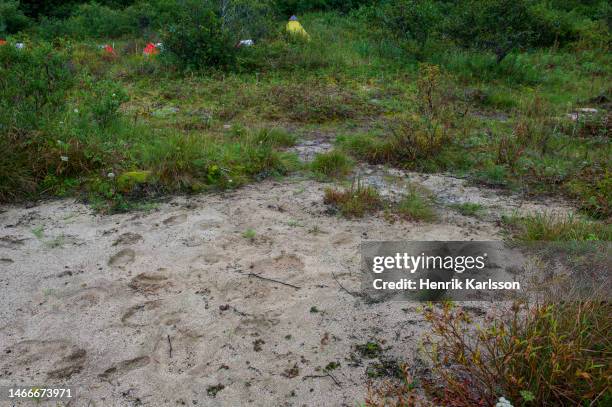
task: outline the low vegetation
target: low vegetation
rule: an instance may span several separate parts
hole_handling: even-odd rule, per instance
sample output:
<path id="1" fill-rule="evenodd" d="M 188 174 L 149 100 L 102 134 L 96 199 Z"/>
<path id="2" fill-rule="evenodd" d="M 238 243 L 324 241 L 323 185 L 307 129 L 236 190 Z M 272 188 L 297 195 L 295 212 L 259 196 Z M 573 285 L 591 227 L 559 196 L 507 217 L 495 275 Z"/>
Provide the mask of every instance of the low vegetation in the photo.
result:
<path id="1" fill-rule="evenodd" d="M 518 240 L 527 242 L 538 241 L 612 241 L 612 225 L 596 222 L 573 215 L 569 215 L 565 216 L 547 213 L 538 213 L 533 215 L 520 217 L 518 216 L 511 216 L 503 219 L 509 225 L 515 236 Z"/>
<path id="2" fill-rule="evenodd" d="M 610 359 L 612 352 L 608 335 L 611 326 L 609 315 L 612 310 L 606 301 L 591 300 L 589 301 L 536 305 L 526 308 L 515 306 L 510 316 L 494 321 L 487 321 L 484 327 L 474 331 L 472 317 L 461 309 L 446 305 L 440 310 L 430 309 L 426 315 L 432 326 L 435 337 L 429 350 L 433 362 L 436 379 L 425 385 L 427 389 L 442 405 L 492 405 L 502 396 L 517 405 L 525 405 L 529 403 L 542 406 L 587 404 L 605 406 L 611 401 L 610 386 Z"/>
<path id="3" fill-rule="evenodd" d="M 353 160 L 348 157 L 340 151 L 333 150 L 332 152 L 317 154 L 310 165 L 310 168 L 317 177 L 322 179 L 331 178 L 341 178 L 347 176 L 353 168 L 354 164 Z"/>
<path id="4" fill-rule="evenodd" d="M 471 216 L 473 217 L 478 215 L 482 212 L 483 208 L 481 204 L 470 202 L 464 202 L 462 203 L 452 204 L 451 207 L 456 210 L 461 214 L 465 216 Z"/>
<path id="5" fill-rule="evenodd" d="M 430 222 L 436 219 L 437 217 L 436 213 L 432 206 L 431 200 L 425 194 L 421 193 L 414 188 L 410 188 L 408 192 L 399 202 L 396 206 L 395 212 L 402 218 L 414 221 L 423 221 Z"/>
<path id="6" fill-rule="evenodd" d="M 362 217 L 367 214 L 375 212 L 383 207 L 383 201 L 375 188 L 364 185 L 358 181 L 352 183 L 350 187 L 344 190 L 339 190 L 332 188 L 325 189 L 324 203 L 330 205 L 338 210 L 344 217 L 351 218 Z"/>

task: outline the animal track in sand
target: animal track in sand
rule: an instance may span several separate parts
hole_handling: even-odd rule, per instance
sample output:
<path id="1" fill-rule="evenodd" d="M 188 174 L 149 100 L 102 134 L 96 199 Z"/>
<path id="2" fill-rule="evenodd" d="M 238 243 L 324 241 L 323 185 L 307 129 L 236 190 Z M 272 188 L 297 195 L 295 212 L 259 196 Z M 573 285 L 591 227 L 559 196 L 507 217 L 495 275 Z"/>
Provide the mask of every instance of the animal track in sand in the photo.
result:
<path id="1" fill-rule="evenodd" d="M 194 266 L 201 266 L 212 265 L 218 263 L 223 257 L 214 251 L 210 251 L 207 253 L 199 255 L 192 259 L 190 263 Z"/>
<path id="2" fill-rule="evenodd" d="M 145 272 L 139 274 L 131 280 L 128 286 L 133 290 L 140 293 L 145 294 L 153 294 L 160 290 L 168 287 L 172 285 L 168 278 L 165 274 L 157 272 Z"/>
<path id="3" fill-rule="evenodd" d="M 23 245 L 26 240 L 30 240 L 27 238 L 20 238 L 15 236 L 7 235 L 9 236 L 4 236 L 0 237 L 0 247 L 5 248 L 12 249 L 16 249 Z"/>
<path id="4" fill-rule="evenodd" d="M 185 214 L 181 214 L 179 215 L 175 215 L 168 218 L 164 220 L 163 221 L 162 223 L 167 226 L 172 226 L 177 225 L 183 223 L 187 220 L 187 215 Z"/>
<path id="5" fill-rule="evenodd" d="M 137 243 L 137 242 L 142 240 L 144 238 L 139 234 L 130 232 L 126 232 L 126 233 L 121 234 L 113 244 L 113 246 L 122 245 L 131 245 Z"/>
<path id="6" fill-rule="evenodd" d="M 131 307 L 125 312 L 121 318 L 121 322 L 125 325 L 135 327 L 141 326 L 145 326 L 153 322 L 152 314 L 154 314 L 154 311 L 160 307 L 163 301 L 160 300 L 153 300 L 138 304 Z"/>
<path id="7" fill-rule="evenodd" d="M 110 381 L 116 378 L 124 375 L 133 370 L 146 366 L 150 363 L 150 357 L 148 356 L 135 357 L 137 358 L 122 361 L 114 365 L 107 369 L 102 373 L 98 375 L 102 380 Z"/>
<path id="8" fill-rule="evenodd" d="M 252 263 L 249 267 L 253 273 L 260 274 L 258 273 L 272 272 L 276 275 L 280 275 L 289 272 L 300 271 L 304 269 L 304 264 L 300 258 L 293 254 L 282 254 L 271 259 L 266 259 L 255 262 Z"/>
<path id="9" fill-rule="evenodd" d="M 235 334 L 251 334 L 255 332 L 261 335 L 269 332 L 276 325 L 280 323 L 280 320 L 276 317 L 281 316 L 277 313 L 271 312 L 267 312 L 259 315 L 250 315 L 241 319 L 238 325 L 235 329 Z"/>
<path id="10" fill-rule="evenodd" d="M 78 373 L 83 369 L 87 356 L 86 351 L 66 340 L 26 340 L 4 350 L 2 359 L 6 362 L 0 368 L 0 378 L 10 377 L 14 380 L 24 380 L 35 381 L 40 380 L 43 373 L 48 380 L 57 381 L 67 379 Z"/>
<path id="11" fill-rule="evenodd" d="M 70 306 L 78 309 L 86 309 L 94 306 L 100 303 L 101 298 L 107 296 L 107 290 L 101 288 L 95 287 L 89 287 L 78 291 L 69 301 Z"/>
<path id="12" fill-rule="evenodd" d="M 134 262 L 135 258 L 135 254 L 134 250 L 130 249 L 122 249 L 110 258 L 108 262 L 108 266 L 122 266 L 130 264 Z"/>

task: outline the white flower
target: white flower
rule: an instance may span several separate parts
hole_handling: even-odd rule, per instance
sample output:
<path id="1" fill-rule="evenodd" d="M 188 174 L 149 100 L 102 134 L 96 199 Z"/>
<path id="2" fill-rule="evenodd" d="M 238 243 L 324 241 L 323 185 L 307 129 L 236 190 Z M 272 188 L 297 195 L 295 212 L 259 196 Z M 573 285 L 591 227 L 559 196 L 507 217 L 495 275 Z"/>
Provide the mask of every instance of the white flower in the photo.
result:
<path id="1" fill-rule="evenodd" d="M 233 181 L 231 179 L 227 182 L 232 183 Z"/>
<path id="2" fill-rule="evenodd" d="M 74 110 L 74 113 L 78 113 L 79 111 L 76 107 Z"/>
<path id="3" fill-rule="evenodd" d="M 116 97 L 116 94 L 114 93 L 113 92 L 112 97 Z"/>
<path id="4" fill-rule="evenodd" d="M 107 177 L 112 179 L 113 177 L 114 179 L 115 175 L 113 172 L 109 172 L 107 175 Z"/>
<path id="5" fill-rule="evenodd" d="M 68 156 L 60 156 L 61 160 L 62 161 L 67 162 L 68 160 Z"/>

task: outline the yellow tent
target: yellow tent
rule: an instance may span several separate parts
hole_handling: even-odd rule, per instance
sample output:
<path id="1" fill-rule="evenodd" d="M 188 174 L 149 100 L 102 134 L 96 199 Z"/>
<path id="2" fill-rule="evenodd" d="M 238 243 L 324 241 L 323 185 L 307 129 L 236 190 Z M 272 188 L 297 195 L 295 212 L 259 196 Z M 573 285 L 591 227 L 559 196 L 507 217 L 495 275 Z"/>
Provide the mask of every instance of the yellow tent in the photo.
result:
<path id="1" fill-rule="evenodd" d="M 299 22 L 296 16 L 292 16 L 287 24 L 286 29 L 287 32 L 292 35 L 300 36 L 309 41 L 310 40 L 310 36 Z"/>

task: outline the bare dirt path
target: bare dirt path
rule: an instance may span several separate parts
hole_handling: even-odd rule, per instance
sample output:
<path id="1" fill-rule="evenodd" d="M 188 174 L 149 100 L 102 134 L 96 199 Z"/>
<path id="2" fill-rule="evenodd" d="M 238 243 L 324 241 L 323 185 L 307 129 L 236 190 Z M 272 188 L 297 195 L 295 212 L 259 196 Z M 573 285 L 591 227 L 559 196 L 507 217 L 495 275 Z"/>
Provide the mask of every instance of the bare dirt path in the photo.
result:
<path id="1" fill-rule="evenodd" d="M 384 221 L 381 216 L 350 221 L 331 214 L 321 201 L 326 184 L 296 176 L 279 181 L 269 180 L 228 193 L 173 198 L 150 212 L 99 216 L 83 205 L 70 200 L 47 202 L 35 207 L 8 206 L 0 208 L 0 385 L 69 384 L 78 388 L 80 406 L 252 405 L 263 406 L 353 406 L 363 398 L 368 375 L 381 373 L 381 361 L 405 362 L 416 367 L 419 338 L 427 326 L 417 309 L 418 303 L 368 303 L 350 293 L 359 289 L 359 243 L 364 240 L 498 240 L 503 238 L 497 222 L 502 212 L 551 209 L 570 210 L 561 203 L 522 201 L 519 197 L 467 186 L 463 180 L 441 175 L 408 174 L 377 167 L 360 167 L 362 178 L 388 194 L 399 193 L 407 181 L 423 185 L 440 198 L 440 220 L 431 224 Z M 447 202 L 480 202 L 485 209 L 482 217 L 465 217 L 444 206 Z M 369 342 L 379 343 L 383 351 L 371 360 L 357 346 Z"/>

